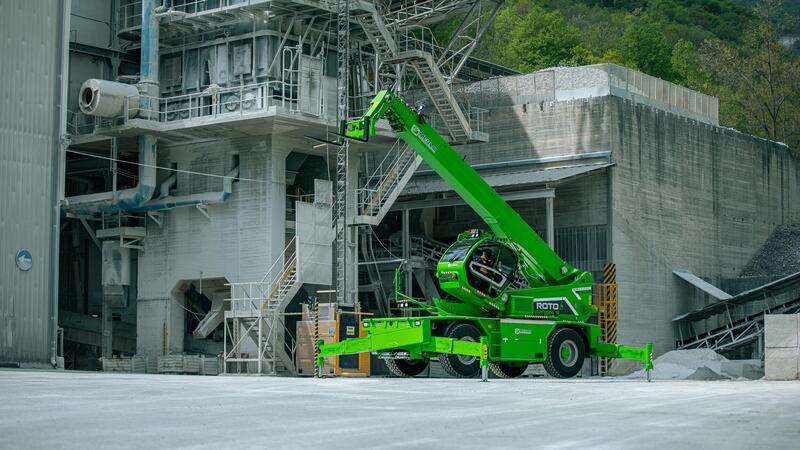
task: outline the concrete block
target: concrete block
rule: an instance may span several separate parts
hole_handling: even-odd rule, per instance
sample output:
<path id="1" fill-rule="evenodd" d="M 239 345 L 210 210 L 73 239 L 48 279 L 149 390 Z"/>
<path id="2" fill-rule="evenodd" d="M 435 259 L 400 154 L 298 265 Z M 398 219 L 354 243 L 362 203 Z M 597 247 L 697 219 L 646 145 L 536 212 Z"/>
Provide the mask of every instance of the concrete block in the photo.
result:
<path id="1" fill-rule="evenodd" d="M 798 315 L 781 314 L 765 315 L 765 347 L 772 348 L 794 348 L 798 347 Z"/>
<path id="2" fill-rule="evenodd" d="M 798 379 L 798 373 L 800 370 L 800 353 L 797 348 L 768 348 L 765 349 L 765 378 L 769 380 L 793 380 Z"/>
<path id="3" fill-rule="evenodd" d="M 157 369 L 159 373 L 195 374 L 200 373 L 201 363 L 200 357 L 196 355 L 166 355 L 158 357 Z"/>

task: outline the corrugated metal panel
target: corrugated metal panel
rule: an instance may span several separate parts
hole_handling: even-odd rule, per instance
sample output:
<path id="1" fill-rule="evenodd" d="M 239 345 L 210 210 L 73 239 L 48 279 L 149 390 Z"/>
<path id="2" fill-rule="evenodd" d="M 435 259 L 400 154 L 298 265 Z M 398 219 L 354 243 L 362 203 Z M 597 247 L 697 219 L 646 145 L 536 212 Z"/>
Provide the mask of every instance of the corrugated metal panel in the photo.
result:
<path id="1" fill-rule="evenodd" d="M 55 199 L 54 190 L 58 128 L 56 115 L 59 98 L 59 80 L 62 9 L 59 2 L 49 2 L 18 0 L 3 0 L 0 4 L 0 81 L 0 217 L 0 362 L 11 362 L 32 365 L 49 363 L 52 326 L 53 273 L 52 268 L 52 229 Z M 33 257 L 33 267 L 25 273 L 16 266 L 15 255 L 20 248 L 28 249 Z"/>
<path id="2" fill-rule="evenodd" d="M 490 186 L 496 187 L 517 186 L 536 184 L 546 184 L 589 175 L 613 166 L 613 163 L 604 162 L 598 163 L 544 169 L 540 170 L 509 170 L 498 173 L 485 173 L 478 168 L 478 171 Z M 451 191 L 450 187 L 438 177 L 429 176 L 425 173 L 417 173 L 409 186 L 404 190 L 403 194 L 415 194 Z"/>

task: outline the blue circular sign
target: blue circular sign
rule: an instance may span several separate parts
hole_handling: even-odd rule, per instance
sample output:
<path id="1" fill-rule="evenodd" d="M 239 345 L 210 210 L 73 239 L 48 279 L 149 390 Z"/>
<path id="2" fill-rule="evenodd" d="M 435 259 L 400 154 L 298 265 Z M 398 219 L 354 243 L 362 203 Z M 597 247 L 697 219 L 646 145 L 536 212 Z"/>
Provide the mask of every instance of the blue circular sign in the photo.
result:
<path id="1" fill-rule="evenodd" d="M 16 254 L 15 258 L 16 264 L 20 270 L 24 271 L 28 271 L 32 266 L 33 262 L 32 255 L 30 251 L 26 249 L 20 249 Z"/>

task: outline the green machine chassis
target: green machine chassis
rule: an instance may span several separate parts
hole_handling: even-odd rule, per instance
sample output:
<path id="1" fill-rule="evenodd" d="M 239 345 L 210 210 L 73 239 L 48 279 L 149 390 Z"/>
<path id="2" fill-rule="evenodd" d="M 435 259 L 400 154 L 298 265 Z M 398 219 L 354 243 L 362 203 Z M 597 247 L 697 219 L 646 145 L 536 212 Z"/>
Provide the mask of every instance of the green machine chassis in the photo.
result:
<path id="1" fill-rule="evenodd" d="M 484 380 L 488 377 L 488 368 L 501 377 L 518 377 L 530 363 L 542 363 L 550 375 L 565 378 L 578 374 L 586 356 L 642 360 L 648 373 L 652 367 L 652 343 L 642 348 L 600 342 L 601 328 L 588 320 L 598 312 L 591 302 L 592 276 L 562 260 L 541 238 L 425 120 L 423 116 L 389 91 L 380 91 L 362 118 L 343 123 L 341 137 L 365 143 L 374 132 L 378 119 L 387 119 L 395 132 L 482 218 L 492 232 L 469 230 L 461 234 L 439 261 L 436 272 L 440 286 L 447 296 L 432 299 L 433 306 L 402 294 L 397 290 L 399 271 L 396 275 L 395 298 L 398 302 L 415 305 L 409 310 L 415 317 L 365 319 L 360 325 L 366 336 L 329 344 L 318 341 L 317 367 L 322 367 L 325 357 L 375 351 L 385 358 L 392 373 L 411 376 L 421 373 L 431 359 L 440 361 L 448 372 L 457 376 L 476 376 L 479 369 Z"/>

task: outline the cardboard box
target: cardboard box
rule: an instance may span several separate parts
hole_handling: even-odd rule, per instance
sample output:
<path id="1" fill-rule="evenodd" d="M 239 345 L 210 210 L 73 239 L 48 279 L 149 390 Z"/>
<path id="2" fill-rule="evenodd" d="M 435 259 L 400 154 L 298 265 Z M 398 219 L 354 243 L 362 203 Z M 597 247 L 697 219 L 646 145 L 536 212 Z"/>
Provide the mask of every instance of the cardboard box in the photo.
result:
<path id="1" fill-rule="evenodd" d="M 296 364 L 297 370 L 298 375 L 303 376 L 314 376 L 314 362 L 313 358 L 310 359 L 307 358 L 303 359 L 298 359 Z M 330 376 L 334 375 L 334 357 L 330 357 L 325 359 L 325 364 L 323 368 L 323 375 Z"/>
<path id="2" fill-rule="evenodd" d="M 314 376 L 314 358 L 315 352 L 314 331 L 315 323 L 312 319 L 307 321 L 298 321 L 296 328 L 296 339 L 295 362 L 298 375 Z M 336 320 L 321 320 L 319 324 L 319 337 L 326 343 L 331 343 L 335 342 Z M 335 357 L 326 357 L 324 364 L 324 373 L 331 375 L 334 373 L 336 360 Z"/>
<path id="3" fill-rule="evenodd" d="M 314 333 L 315 321 L 311 320 L 306 321 L 297 321 L 296 336 L 299 340 L 300 336 L 313 337 Z M 336 320 L 319 320 L 319 333 L 320 337 L 330 336 L 331 337 L 335 336 L 336 332 Z"/>

